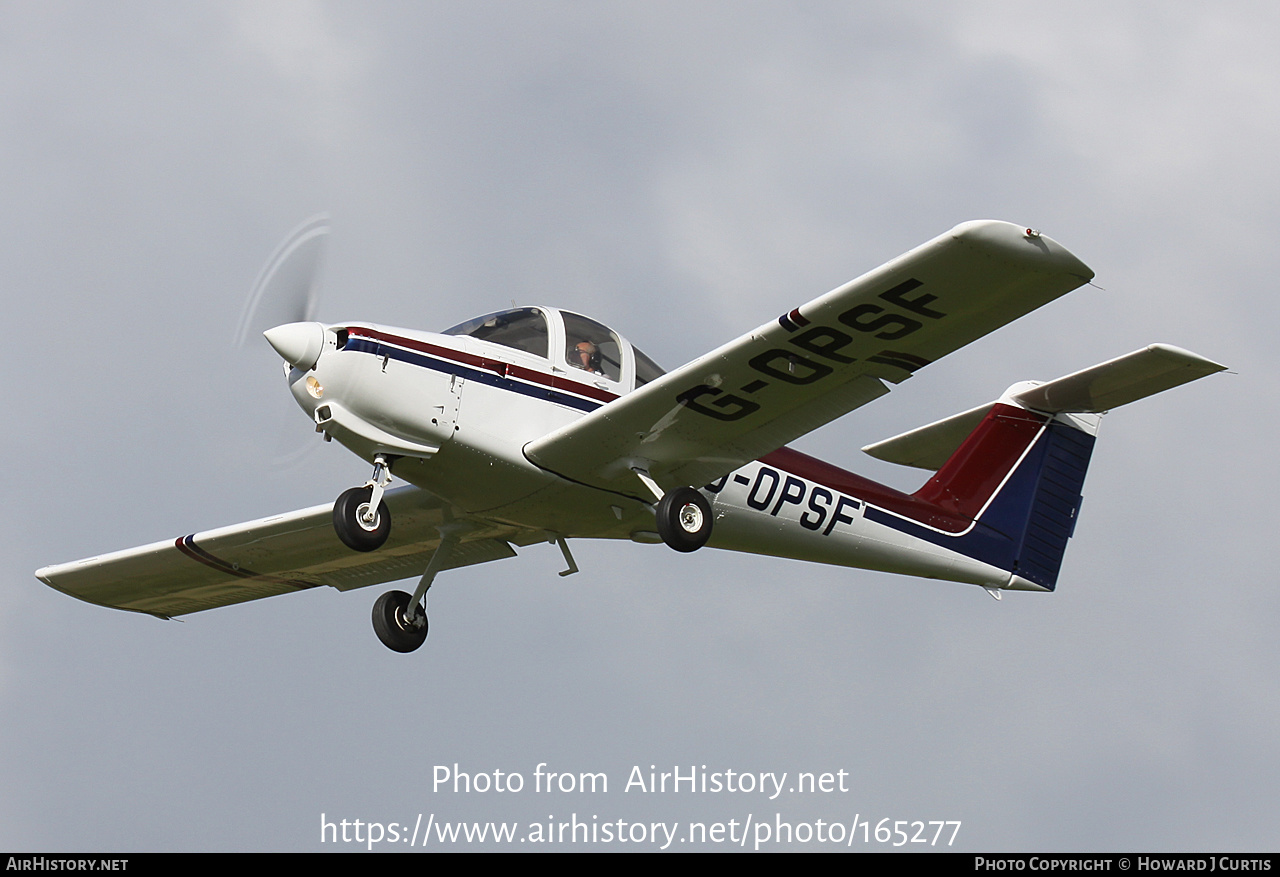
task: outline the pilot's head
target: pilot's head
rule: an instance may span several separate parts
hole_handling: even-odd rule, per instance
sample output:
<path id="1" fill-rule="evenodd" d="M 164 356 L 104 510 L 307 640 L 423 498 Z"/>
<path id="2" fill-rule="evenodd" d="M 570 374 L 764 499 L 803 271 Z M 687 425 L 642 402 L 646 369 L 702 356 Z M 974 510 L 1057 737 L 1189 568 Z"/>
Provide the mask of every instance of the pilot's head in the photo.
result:
<path id="1" fill-rule="evenodd" d="M 578 343 L 575 348 L 575 360 L 571 363 L 583 369 L 598 374 L 602 373 L 600 366 L 601 359 L 599 349 L 594 343 L 585 340 Z"/>

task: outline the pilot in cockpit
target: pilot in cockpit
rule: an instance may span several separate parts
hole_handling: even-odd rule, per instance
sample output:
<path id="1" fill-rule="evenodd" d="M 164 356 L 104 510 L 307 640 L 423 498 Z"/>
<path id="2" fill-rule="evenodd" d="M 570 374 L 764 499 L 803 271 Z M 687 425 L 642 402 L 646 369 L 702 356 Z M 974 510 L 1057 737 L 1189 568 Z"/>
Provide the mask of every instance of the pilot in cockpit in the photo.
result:
<path id="1" fill-rule="evenodd" d="M 596 375 L 603 375 L 601 364 L 601 356 L 598 346 L 590 341 L 584 340 L 576 344 L 569 359 L 570 364 Z"/>

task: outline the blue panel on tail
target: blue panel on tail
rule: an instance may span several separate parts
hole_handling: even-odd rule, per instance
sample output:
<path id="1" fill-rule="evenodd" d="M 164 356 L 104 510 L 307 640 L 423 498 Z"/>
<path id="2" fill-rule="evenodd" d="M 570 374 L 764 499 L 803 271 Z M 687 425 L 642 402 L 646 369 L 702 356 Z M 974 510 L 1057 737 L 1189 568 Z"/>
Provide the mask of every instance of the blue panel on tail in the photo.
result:
<path id="1" fill-rule="evenodd" d="M 1081 500 L 1081 492 L 1095 437 L 1057 420 L 1048 422 L 970 529 L 961 534 L 948 534 L 869 505 L 864 515 L 871 520 L 1008 571 L 1053 591 L 1068 541 L 1073 532 Z"/>
<path id="2" fill-rule="evenodd" d="M 1081 492 L 1095 440 L 1093 436 L 1059 422 L 1052 422 L 1041 443 L 1047 442 L 1047 452 L 1040 467 L 1031 506 L 1014 561 L 1013 571 L 1027 579 L 1049 589 L 1054 588 L 1069 537 L 1073 534 L 1082 497 Z"/>

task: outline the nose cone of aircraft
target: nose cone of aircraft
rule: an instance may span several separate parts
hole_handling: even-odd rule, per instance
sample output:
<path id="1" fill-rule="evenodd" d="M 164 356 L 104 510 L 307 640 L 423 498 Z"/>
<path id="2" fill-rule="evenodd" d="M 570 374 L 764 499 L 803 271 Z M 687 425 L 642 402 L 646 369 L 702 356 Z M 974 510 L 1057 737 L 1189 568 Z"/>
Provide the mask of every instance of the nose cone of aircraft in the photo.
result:
<path id="1" fill-rule="evenodd" d="M 277 353 L 288 363 L 296 368 L 305 371 L 313 368 L 324 346 L 324 326 L 316 322 L 297 322 L 277 326 L 264 332 L 264 337 Z"/>

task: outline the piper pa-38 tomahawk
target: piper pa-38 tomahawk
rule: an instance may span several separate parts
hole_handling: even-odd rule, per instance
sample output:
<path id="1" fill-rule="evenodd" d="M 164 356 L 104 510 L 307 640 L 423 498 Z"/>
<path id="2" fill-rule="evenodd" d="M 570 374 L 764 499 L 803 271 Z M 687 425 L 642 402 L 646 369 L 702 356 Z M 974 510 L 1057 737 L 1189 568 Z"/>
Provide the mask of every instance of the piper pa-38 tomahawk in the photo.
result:
<path id="1" fill-rule="evenodd" d="M 424 595 L 442 570 L 511 557 L 515 547 L 552 541 L 575 572 L 568 539 L 611 538 L 665 544 L 682 553 L 712 547 L 981 585 L 998 597 L 1001 590 L 1053 591 L 1073 527 L 1100 418 L 1105 411 L 1225 368 L 1177 347 L 1157 344 L 1049 382 L 1019 382 L 993 402 L 863 448 L 876 458 L 936 472 L 917 492 L 905 494 L 785 447 L 788 442 L 870 402 L 941 357 L 1088 282 L 1093 272 L 1065 248 L 1034 230 L 997 221 L 970 221 L 817 299 L 804 303 L 669 374 L 614 330 L 584 316 L 550 307 L 525 307 L 489 314 L 436 334 L 364 323 L 294 322 L 266 330 L 266 339 L 284 360 L 291 394 L 326 440 L 335 440 L 372 465 L 372 478 L 327 504 L 37 571 L 46 584 L 85 601 L 165 618 L 323 585 L 343 590 L 418 577 L 415 593 L 388 591 L 374 603 L 373 628 L 386 647 L 408 653 L 428 635 Z M 393 475 L 408 485 L 388 491 Z"/>

